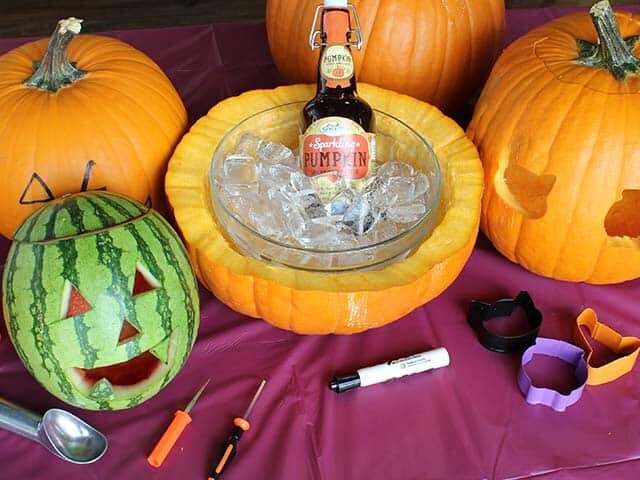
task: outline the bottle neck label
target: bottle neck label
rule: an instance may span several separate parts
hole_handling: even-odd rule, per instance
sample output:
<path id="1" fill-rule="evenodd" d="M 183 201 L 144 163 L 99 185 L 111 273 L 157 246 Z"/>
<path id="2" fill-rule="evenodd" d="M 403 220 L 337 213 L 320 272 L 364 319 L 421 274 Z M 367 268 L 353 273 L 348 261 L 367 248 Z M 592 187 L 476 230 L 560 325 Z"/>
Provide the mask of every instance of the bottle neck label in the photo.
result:
<path id="1" fill-rule="evenodd" d="M 320 119 L 311 124 L 306 131 L 300 138 L 300 159 L 301 167 L 305 175 L 312 177 L 321 176 L 318 183 L 320 199 L 326 201 L 339 192 L 339 180 L 345 179 L 351 187 L 357 189 L 375 172 L 375 135 L 367 132 L 357 123 L 347 118 L 334 116 Z"/>
<path id="2" fill-rule="evenodd" d="M 349 80 L 353 77 L 355 68 L 353 58 L 350 49 L 345 45 L 331 45 L 324 48 L 320 61 L 320 73 L 325 80 L 330 81 L 340 81 Z"/>

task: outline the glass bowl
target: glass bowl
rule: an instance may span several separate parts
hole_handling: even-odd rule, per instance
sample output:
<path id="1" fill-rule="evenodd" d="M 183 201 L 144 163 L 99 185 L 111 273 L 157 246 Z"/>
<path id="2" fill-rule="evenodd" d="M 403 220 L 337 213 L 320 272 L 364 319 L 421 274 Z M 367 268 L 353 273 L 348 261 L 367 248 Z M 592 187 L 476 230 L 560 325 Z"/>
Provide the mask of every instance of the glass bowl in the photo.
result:
<path id="1" fill-rule="evenodd" d="M 390 115 L 374 109 L 376 129 L 376 163 L 379 169 L 385 162 L 396 161 L 411 165 L 415 172 L 424 174 L 428 181 L 428 195 L 421 200 L 426 208 L 421 216 L 387 238 L 382 235 L 366 235 L 358 239 L 358 243 L 348 248 L 338 246 L 326 247 L 316 245 L 311 247 L 279 239 L 259 231 L 244 217 L 242 207 L 229 205 L 224 176 L 225 159 L 236 152 L 239 141 L 244 137 L 258 138 L 285 145 L 297 154 L 300 135 L 305 131 L 301 113 L 305 102 L 295 102 L 278 106 L 253 114 L 231 128 L 216 147 L 210 167 L 210 189 L 212 206 L 220 226 L 241 253 L 275 265 L 312 271 L 337 272 L 378 269 L 406 257 L 427 238 L 434 226 L 441 186 L 441 173 L 438 160 L 428 141 L 405 123 Z M 236 197 L 239 202 L 243 201 L 243 194 Z"/>

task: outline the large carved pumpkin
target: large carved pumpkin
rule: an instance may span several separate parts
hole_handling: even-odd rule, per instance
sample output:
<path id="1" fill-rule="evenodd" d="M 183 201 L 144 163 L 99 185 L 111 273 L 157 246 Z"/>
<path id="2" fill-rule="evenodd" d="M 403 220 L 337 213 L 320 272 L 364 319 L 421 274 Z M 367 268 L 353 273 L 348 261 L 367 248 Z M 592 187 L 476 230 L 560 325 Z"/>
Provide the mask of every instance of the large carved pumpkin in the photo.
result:
<path id="1" fill-rule="evenodd" d="M 25 44 L 0 57 L 0 234 L 10 237 L 23 219 L 45 203 L 64 194 L 87 190 L 106 189 L 127 195 L 162 211 L 165 204 L 162 181 L 168 159 L 186 127 L 186 112 L 177 92 L 159 67 L 143 53 L 116 39 L 92 35 L 73 36 L 80 31 L 80 20 L 69 19 L 59 22 L 50 43 L 45 39 Z"/>
<path id="2" fill-rule="evenodd" d="M 592 8 L 593 23 L 587 13 L 568 15 L 535 29 L 513 43 L 498 61 L 478 102 L 468 133 L 478 148 L 485 168 L 486 188 L 483 200 L 482 229 L 500 252 L 513 261 L 538 274 L 564 280 L 609 284 L 640 277 L 640 61 L 637 57 L 640 53 L 640 16 L 624 13 L 613 14 L 607 2 L 600 2 Z"/>
<path id="3" fill-rule="evenodd" d="M 186 360 L 196 337 L 199 321 L 199 304 L 197 284 L 186 253 L 178 236 L 160 214 L 135 201 L 107 192 L 85 192 L 55 200 L 27 218 L 17 231 L 5 265 L 3 281 L 3 305 L 7 329 L 21 359 L 28 370 L 50 393 L 78 407 L 93 409 L 117 409 L 135 406 L 154 395 L 176 375 Z"/>
<path id="4" fill-rule="evenodd" d="M 455 112 L 478 91 L 503 47 L 505 23 L 504 0 L 352 0 L 360 17 L 364 40 L 362 51 L 353 48 L 358 80 L 406 94 L 433 104 L 447 112 Z M 315 8 L 322 2 L 305 0 L 267 0 L 266 21 L 270 50 L 280 73 L 290 83 L 314 83 L 317 75 L 318 50 L 311 51 L 308 41 Z"/>
<path id="5" fill-rule="evenodd" d="M 194 125 L 178 146 L 170 161 L 166 181 L 167 195 L 184 238 L 197 275 L 204 285 L 228 306 L 246 315 L 261 318 L 278 327 L 308 334 L 353 333 L 380 326 L 398 319 L 438 295 L 451 284 L 461 271 L 475 243 L 479 218 L 483 176 L 476 149 L 457 124 L 434 107 L 409 97 L 362 83 L 360 93 L 372 106 L 403 121 L 430 141 L 440 163 L 443 181 L 436 227 L 408 258 L 378 270 L 364 272 L 324 273 L 280 267 L 241 255 L 229 241 L 213 213 L 209 188 L 208 173 L 214 150 L 226 132 L 236 124 L 258 111 L 293 102 L 303 102 L 314 96 L 314 86 L 300 85 L 253 91 L 222 101 Z"/>

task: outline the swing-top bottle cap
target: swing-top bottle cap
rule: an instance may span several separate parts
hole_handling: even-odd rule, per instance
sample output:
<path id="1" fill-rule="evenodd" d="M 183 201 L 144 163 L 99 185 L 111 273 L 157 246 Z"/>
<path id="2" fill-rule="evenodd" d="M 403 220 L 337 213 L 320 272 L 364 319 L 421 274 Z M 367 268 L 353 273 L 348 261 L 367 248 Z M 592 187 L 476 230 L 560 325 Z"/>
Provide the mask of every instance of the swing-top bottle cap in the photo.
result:
<path id="1" fill-rule="evenodd" d="M 340 8 L 347 9 L 348 7 L 348 0 L 324 0 L 323 4 L 324 8 Z"/>

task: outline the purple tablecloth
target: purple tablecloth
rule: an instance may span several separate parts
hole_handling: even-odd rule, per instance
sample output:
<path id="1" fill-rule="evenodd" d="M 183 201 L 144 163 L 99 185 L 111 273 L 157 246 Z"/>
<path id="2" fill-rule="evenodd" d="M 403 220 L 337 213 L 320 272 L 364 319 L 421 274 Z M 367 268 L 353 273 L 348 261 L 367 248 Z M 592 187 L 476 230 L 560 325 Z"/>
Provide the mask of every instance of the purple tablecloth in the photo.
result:
<path id="1" fill-rule="evenodd" d="M 529 291 L 545 316 L 541 335 L 570 341 L 576 314 L 585 306 L 593 307 L 604 321 L 626 335 L 640 335 L 640 280 L 614 286 L 571 284 L 540 278 L 501 257 L 482 236 L 470 260 L 457 281 L 437 299 L 389 326 L 352 336 L 299 336 L 233 312 L 203 288 L 201 325 L 198 340 L 184 369 L 165 390 L 139 407 L 120 412 L 91 412 L 68 408 L 107 434 L 110 446 L 106 456 L 95 464 L 80 467 L 62 462 L 22 437 L 0 430 L 0 480 L 59 479 L 203 479 L 233 417 L 241 414 L 262 377 L 269 380 L 252 416 L 253 427 L 240 444 L 240 454 L 223 478 L 233 479 L 354 480 L 377 478 L 400 480 L 449 479 L 636 479 L 640 470 L 640 367 L 612 384 L 587 388 L 581 401 L 562 414 L 545 407 L 526 405 L 515 383 L 519 357 L 491 353 L 479 345 L 465 320 L 468 299 L 490 300 L 515 296 L 521 288 Z M 183 97 L 192 122 L 220 99 L 254 88 L 275 86 L 281 82 L 268 52 L 264 23 L 215 25 L 112 33 L 149 54 L 165 70 Z M 439 346 L 446 346 L 453 360 L 450 367 L 336 395 L 326 387 L 331 375 Z M 24 370 L 1 323 L 0 360 L 0 395 L 38 412 L 63 404 L 44 391 Z M 192 413 L 194 419 L 161 469 L 148 467 L 146 456 L 172 416 L 209 376 L 212 381 Z M 509 10 L 507 18 L 509 40 L 568 9 Z M 25 40 L 0 40 L 0 54 L 20 44 Z M 4 259 L 9 242 L 1 240 L 0 259 Z M 640 12 L 640 6 L 625 8 Z"/>

